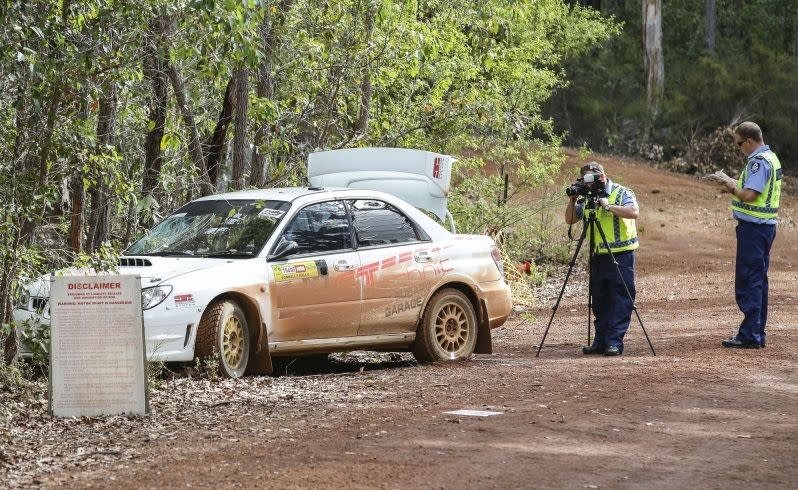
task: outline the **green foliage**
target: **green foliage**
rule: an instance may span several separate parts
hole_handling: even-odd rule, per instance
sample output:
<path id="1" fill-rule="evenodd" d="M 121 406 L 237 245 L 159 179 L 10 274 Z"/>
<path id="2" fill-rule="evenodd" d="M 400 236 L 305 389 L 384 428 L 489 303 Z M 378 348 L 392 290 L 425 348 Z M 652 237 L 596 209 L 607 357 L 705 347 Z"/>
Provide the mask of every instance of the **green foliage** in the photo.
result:
<path id="1" fill-rule="evenodd" d="M 165 379 L 172 373 L 166 366 L 165 362 L 161 361 L 154 361 L 150 360 L 146 365 L 146 369 L 148 388 L 150 390 L 156 390 L 161 388 Z"/>
<path id="2" fill-rule="evenodd" d="M 568 132 L 566 142 L 575 146 L 586 144 L 597 150 L 637 154 L 656 160 L 672 161 L 671 168 L 692 171 L 708 167 L 706 155 L 695 151 L 700 149 L 711 151 L 719 145 L 708 143 L 722 132 L 745 120 L 755 120 L 764 129 L 766 141 L 779 154 L 788 172 L 798 158 L 795 128 L 798 120 L 798 102 L 792 95 L 798 88 L 798 3 L 792 0 L 717 0 L 716 49 L 710 53 L 705 44 L 705 3 L 691 0 L 663 1 L 663 47 L 665 59 L 665 98 L 659 118 L 652 122 L 647 112 L 639 2 L 608 2 L 603 13 L 624 23 L 623 33 L 586 55 L 566 62 L 567 79 L 573 80 L 570 86 L 558 92 L 546 105 L 544 113 L 557 121 L 556 129 Z M 743 161 L 738 150 L 733 163 L 715 161 L 714 168 L 738 169 Z"/>
<path id="3" fill-rule="evenodd" d="M 18 285 L 47 271 L 75 265 L 100 270 L 112 270 L 118 249 L 158 219 L 205 191 L 202 169 L 212 150 L 220 154 L 218 191 L 225 190 L 231 167 L 226 160 L 227 126 L 244 133 L 247 153 L 256 145 L 264 176 L 256 183 L 251 162 L 244 171 L 252 185 L 304 185 L 307 154 L 315 150 L 356 146 L 403 146 L 460 154 L 492 144 L 489 152 L 467 159 L 458 206 L 461 229 L 479 231 L 488 228 L 521 238 L 521 224 L 531 212 L 536 231 L 529 239 L 507 238 L 519 256 L 542 255 L 546 222 L 537 213 L 543 201 L 526 202 L 520 197 L 546 184 L 560 162 L 555 122 L 543 116 L 542 107 L 556 89 L 566 86 L 563 66 L 617 34 L 620 26 L 590 9 L 570 6 L 559 0 L 473 2 L 464 0 L 146 0 L 139 2 L 91 0 L 79 2 L 4 2 L 0 12 L 0 272 L 0 319 L 7 322 Z M 246 127 L 233 126 L 230 108 L 244 102 L 224 95 L 234 73 L 248 81 Z M 200 159 L 188 149 L 196 134 L 201 139 Z M 214 150 L 211 142 L 216 130 L 223 136 Z M 166 115 L 162 128 L 156 120 L 159 109 Z M 511 177 L 506 199 L 503 176 Z"/>
<path id="4" fill-rule="evenodd" d="M 213 355 L 195 359 L 194 366 L 189 371 L 189 375 L 194 378 L 201 379 L 205 379 L 211 381 L 216 381 L 220 380 L 220 369 L 219 360 L 217 355 Z"/>
<path id="5" fill-rule="evenodd" d="M 557 144 L 515 142 L 500 144 L 490 139 L 485 139 L 465 152 L 468 156 L 460 161 L 455 168 L 454 184 L 449 206 L 455 218 L 459 233 L 490 234 L 502 250 L 506 278 L 512 287 L 514 305 L 534 306 L 535 301 L 533 287 L 542 285 L 555 266 L 568 260 L 568 246 L 561 224 L 563 204 L 562 186 L 553 179 L 565 159 Z"/>
<path id="6" fill-rule="evenodd" d="M 46 375 L 48 369 L 50 356 L 50 329 L 49 325 L 44 325 L 34 322 L 26 322 L 21 324 L 9 324 L 17 332 L 9 331 L 7 335 L 13 335 L 16 333 L 18 340 L 26 352 L 30 354 L 30 372 L 39 375 Z"/>
<path id="7" fill-rule="evenodd" d="M 79 269 L 86 269 L 96 273 L 99 272 L 114 271 L 118 265 L 120 256 L 119 247 L 113 245 L 109 242 L 103 242 L 98 250 L 90 254 L 82 253 L 78 254 L 72 261 L 73 267 Z"/>

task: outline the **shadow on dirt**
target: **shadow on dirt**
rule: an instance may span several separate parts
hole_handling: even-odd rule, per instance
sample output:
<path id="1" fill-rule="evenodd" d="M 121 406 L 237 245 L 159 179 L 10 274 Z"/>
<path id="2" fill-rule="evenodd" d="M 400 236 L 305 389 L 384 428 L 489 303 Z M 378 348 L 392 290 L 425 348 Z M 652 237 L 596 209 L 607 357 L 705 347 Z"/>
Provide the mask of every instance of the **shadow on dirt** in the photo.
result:
<path id="1" fill-rule="evenodd" d="M 283 376 L 299 376 L 350 373 L 412 367 L 419 365 L 412 355 L 404 353 L 387 353 L 359 351 L 346 353 L 328 354 L 321 354 L 298 357 L 276 357 L 272 359 L 274 369 L 272 376 L 278 377 Z"/>

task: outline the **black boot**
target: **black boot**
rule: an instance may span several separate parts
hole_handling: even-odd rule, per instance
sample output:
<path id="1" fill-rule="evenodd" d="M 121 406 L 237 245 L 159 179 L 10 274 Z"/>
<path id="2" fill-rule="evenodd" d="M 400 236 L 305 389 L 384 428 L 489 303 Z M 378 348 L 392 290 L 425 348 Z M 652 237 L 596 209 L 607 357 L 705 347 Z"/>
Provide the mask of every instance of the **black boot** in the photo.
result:
<path id="1" fill-rule="evenodd" d="M 735 335 L 735 337 L 722 341 L 722 346 L 728 348 L 753 349 L 760 349 L 760 344 L 753 342 L 746 342 L 739 340 Z"/>
<path id="2" fill-rule="evenodd" d="M 582 353 L 586 355 L 599 355 L 604 354 L 605 350 L 605 348 L 594 344 L 590 346 L 583 346 L 582 349 Z"/>

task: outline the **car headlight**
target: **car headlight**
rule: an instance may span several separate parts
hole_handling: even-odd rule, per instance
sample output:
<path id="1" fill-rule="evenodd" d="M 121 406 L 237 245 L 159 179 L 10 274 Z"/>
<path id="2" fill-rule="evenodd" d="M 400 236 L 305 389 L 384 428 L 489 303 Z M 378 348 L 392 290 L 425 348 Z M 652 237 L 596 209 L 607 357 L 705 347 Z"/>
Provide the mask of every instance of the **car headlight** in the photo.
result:
<path id="1" fill-rule="evenodd" d="M 167 285 L 164 285 L 143 289 L 141 293 L 142 305 L 142 309 L 145 310 L 152 308 L 160 304 L 168 297 L 172 290 L 172 286 Z"/>

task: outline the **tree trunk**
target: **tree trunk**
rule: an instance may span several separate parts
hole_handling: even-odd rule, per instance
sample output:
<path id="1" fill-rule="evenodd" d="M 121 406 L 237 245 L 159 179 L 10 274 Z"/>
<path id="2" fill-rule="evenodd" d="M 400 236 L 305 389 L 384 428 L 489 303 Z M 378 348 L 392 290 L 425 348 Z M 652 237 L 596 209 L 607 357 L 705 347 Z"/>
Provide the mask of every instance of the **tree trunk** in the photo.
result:
<path id="1" fill-rule="evenodd" d="M 791 48 L 793 57 L 798 61 L 798 9 L 796 9 L 796 13 L 793 17 L 791 33 L 792 35 L 792 44 Z"/>
<path id="2" fill-rule="evenodd" d="M 235 132 L 233 141 L 232 168 L 231 186 L 233 190 L 241 190 L 244 186 L 244 174 L 246 158 L 246 142 L 248 99 L 249 88 L 248 87 L 248 71 L 243 68 L 234 71 L 233 78 L 235 81 Z"/>
<path id="3" fill-rule="evenodd" d="M 329 83 L 331 90 L 331 94 L 326 98 L 327 104 L 326 118 L 322 123 L 322 128 L 317 137 L 315 144 L 316 148 L 324 148 L 330 129 L 333 124 L 335 116 L 336 103 L 340 89 L 343 83 L 344 67 L 340 64 L 335 64 L 330 68 Z"/>
<path id="4" fill-rule="evenodd" d="M 41 187 L 46 183 L 48 175 L 48 163 L 54 130 L 56 115 L 61 102 L 61 92 L 59 88 L 54 88 L 53 93 L 49 102 L 49 107 L 44 137 L 44 142 L 41 147 L 38 160 L 39 164 L 38 177 L 38 182 Z"/>
<path id="5" fill-rule="evenodd" d="M 288 12 L 292 6 L 294 0 L 281 0 L 274 17 L 269 9 L 265 15 L 260 25 L 260 33 L 263 50 L 263 58 L 257 72 L 256 94 L 259 98 L 274 99 L 274 87 L 273 68 L 277 39 L 275 35 L 276 28 L 282 25 Z M 261 188 L 271 176 L 263 154 L 261 148 L 268 143 L 267 139 L 269 134 L 269 122 L 263 121 L 258 126 L 253 139 L 252 166 L 250 177 L 250 185 Z"/>
<path id="6" fill-rule="evenodd" d="M 91 251 L 96 251 L 102 243 L 108 239 L 109 233 L 109 215 L 110 209 L 109 204 L 110 198 L 107 185 L 101 172 L 97 172 L 96 180 L 90 190 L 91 204 L 89 231 L 89 241 L 87 249 Z M 113 82 L 107 93 L 100 98 L 97 131 L 97 153 L 101 155 L 109 153 L 114 145 L 115 141 L 115 126 L 118 97 L 117 86 Z"/>
<path id="7" fill-rule="evenodd" d="M 77 155 L 70 155 L 70 163 L 73 171 L 70 176 L 70 182 L 69 186 L 70 197 L 69 212 L 70 216 L 69 239 L 69 247 L 75 253 L 79 253 L 83 248 L 83 232 L 85 224 L 85 196 L 83 163 Z M 77 118 L 83 122 L 87 120 L 89 116 L 88 104 L 84 95 L 79 96 L 80 105 Z M 82 136 L 79 136 L 81 146 L 86 146 Z"/>
<path id="8" fill-rule="evenodd" d="M 716 42 L 716 0 L 705 0 L 705 23 L 706 29 L 705 42 L 707 51 L 711 54 L 715 54 Z"/>
<path id="9" fill-rule="evenodd" d="M 49 161 L 55 130 L 56 118 L 59 108 L 63 102 L 62 92 L 60 87 L 54 87 L 48 101 L 48 108 L 46 121 L 44 128 L 37 128 L 39 132 L 35 135 L 39 144 L 39 152 L 34 155 L 32 152 L 29 157 L 25 159 L 25 173 L 34 174 L 39 189 L 47 186 L 48 182 L 50 165 Z M 27 216 L 22 219 L 22 232 L 23 242 L 29 239 L 33 236 L 35 229 L 35 224 L 42 220 L 44 213 L 46 213 L 46 209 L 42 208 L 40 216 L 32 218 Z"/>
<path id="10" fill-rule="evenodd" d="M 84 226 L 84 202 L 85 196 L 82 172 L 77 171 L 72 177 L 70 185 L 70 194 L 71 198 L 70 213 L 69 244 L 71 250 L 75 253 L 81 252 L 82 246 L 82 234 Z"/>
<path id="11" fill-rule="evenodd" d="M 359 114 L 354 126 L 355 137 L 366 137 L 368 130 L 368 126 L 370 115 L 370 109 L 373 90 L 370 74 L 370 66 L 366 65 L 363 69 L 363 75 L 360 86 L 360 107 Z M 366 55 L 368 56 L 373 31 L 375 14 L 377 10 L 374 4 L 370 2 L 364 12 L 364 28 L 366 51 Z"/>
<path id="12" fill-rule="evenodd" d="M 5 335 L 3 350 L 3 360 L 5 364 L 11 364 L 15 357 L 17 352 L 16 339 L 14 333 L 10 333 L 7 335 Z"/>
<path id="13" fill-rule="evenodd" d="M 122 244 L 129 244 L 133 235 L 133 231 L 137 228 L 140 221 L 138 218 L 135 204 L 133 200 L 128 201 L 127 216 L 124 220 L 125 222 L 125 227 L 122 239 Z M 128 181 L 132 182 L 135 177 L 135 163 L 131 162 L 129 166 L 127 175 Z M 149 219 L 145 225 L 146 229 L 152 226 L 152 219 Z"/>
<path id="14" fill-rule="evenodd" d="M 150 82 L 152 89 L 152 94 L 149 100 L 148 117 L 150 128 L 145 139 L 145 157 L 142 184 L 142 196 L 152 196 L 160 178 L 162 163 L 161 145 L 165 130 L 168 104 L 168 92 L 169 82 L 167 72 L 167 61 L 159 42 L 155 39 L 163 29 L 164 20 L 157 18 L 150 22 L 150 33 L 153 39 L 148 42 L 143 62 L 145 76 Z M 151 225 L 148 221 L 145 225 Z"/>
<path id="15" fill-rule="evenodd" d="M 20 246 L 22 242 L 22 226 L 15 220 L 23 221 L 12 214 L 19 203 L 15 202 L 19 196 L 18 192 L 16 173 L 11 176 L 10 188 L 7 195 L 11 198 L 13 204 L 9 206 L 3 206 L 0 218 L 1 223 L 13 225 L 6 227 L 6 232 L 0 235 L 3 253 L 2 263 L 0 263 L 0 323 L 7 324 L 11 320 L 12 312 L 12 285 L 18 272 Z M 16 337 L 12 331 L 6 336 L 0 327 L 0 342 L 3 348 L 3 361 L 9 364 L 16 354 Z"/>
<path id="16" fill-rule="evenodd" d="M 647 92 L 647 101 L 649 113 L 652 119 L 657 119 L 664 90 L 664 61 L 662 43 L 662 0 L 643 0 L 643 28 L 642 32 L 645 50 L 644 58 Z"/>
<path id="17" fill-rule="evenodd" d="M 783 46 L 784 52 L 794 57 L 798 57 L 798 5 L 793 4 L 788 7 L 784 13 L 785 19 L 784 39 Z"/>
<path id="18" fill-rule="evenodd" d="M 209 180 L 209 176 L 205 162 L 201 145 L 199 134 L 193 113 L 188 105 L 186 98 L 182 79 L 173 63 L 169 63 L 167 69 L 167 73 L 170 80 L 178 107 L 181 113 L 189 135 L 189 153 L 200 180 L 200 189 L 202 197 L 213 193 L 213 189 Z"/>
<path id="19" fill-rule="evenodd" d="M 228 82 L 225 92 L 220 113 L 214 130 L 206 146 L 206 157 L 209 179 L 211 184 L 215 189 L 218 185 L 218 177 L 220 173 L 220 169 L 223 165 L 226 153 L 225 149 L 226 145 L 226 134 L 233 117 L 234 109 L 236 105 L 235 77 L 232 77 Z"/>

